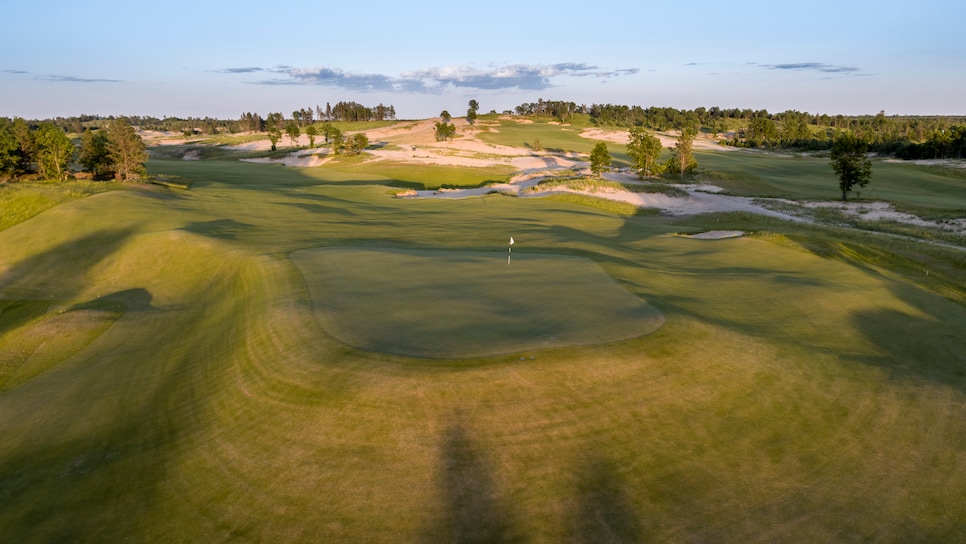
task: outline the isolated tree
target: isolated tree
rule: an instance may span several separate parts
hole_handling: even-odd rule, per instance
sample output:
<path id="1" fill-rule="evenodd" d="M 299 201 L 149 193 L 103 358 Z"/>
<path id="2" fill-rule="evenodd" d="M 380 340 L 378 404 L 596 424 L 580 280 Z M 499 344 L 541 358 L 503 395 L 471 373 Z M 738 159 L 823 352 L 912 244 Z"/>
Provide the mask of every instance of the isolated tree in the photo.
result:
<path id="1" fill-rule="evenodd" d="M 451 119 L 451 115 L 450 114 L 447 110 L 443 110 L 440 114 L 443 123 L 449 123 Z"/>
<path id="2" fill-rule="evenodd" d="M 76 150 L 75 146 L 62 129 L 50 123 L 42 123 L 37 131 L 36 140 L 38 148 L 37 155 L 40 174 L 46 179 L 66 180 L 69 174 L 69 166 L 73 159 Z"/>
<path id="3" fill-rule="evenodd" d="M 326 143 L 329 143 L 332 137 L 335 133 L 340 130 L 327 121 L 322 124 L 322 130 Z"/>
<path id="4" fill-rule="evenodd" d="M 297 146 L 297 143 L 300 136 L 300 130 L 297 122 L 293 120 L 288 122 L 285 127 L 286 134 L 289 138 L 292 146 Z"/>
<path id="5" fill-rule="evenodd" d="M 475 122 L 478 116 L 478 110 L 479 106 L 477 100 L 469 100 L 469 107 L 467 111 L 467 120 L 471 125 Z"/>
<path id="6" fill-rule="evenodd" d="M 838 136 L 832 147 L 830 154 L 831 166 L 839 178 L 839 188 L 842 193 L 842 201 L 846 200 L 849 193 L 856 187 L 864 187 L 869 183 L 872 173 L 871 159 L 867 158 L 868 144 L 863 140 L 849 133 Z"/>
<path id="7" fill-rule="evenodd" d="M 693 153 L 693 141 L 696 134 L 693 128 L 687 127 L 682 130 L 677 142 L 672 150 L 672 156 L 668 164 L 671 171 L 679 174 L 680 178 L 683 179 L 684 174 L 693 171 L 698 165 Z"/>
<path id="8" fill-rule="evenodd" d="M 137 179 L 146 172 L 144 165 L 148 158 L 146 147 L 142 140 L 126 117 L 118 117 L 107 126 L 108 150 L 116 181 L 128 181 Z"/>
<path id="9" fill-rule="evenodd" d="M 346 139 L 342 131 L 336 127 L 332 127 L 331 134 L 331 146 L 333 150 L 337 154 L 341 154 L 346 147 Z"/>
<path id="10" fill-rule="evenodd" d="M 279 130 L 277 126 L 271 125 L 267 129 L 267 135 L 270 141 L 271 145 L 271 151 L 275 151 L 277 148 L 277 142 L 281 139 L 282 135 L 281 130 Z"/>
<path id="11" fill-rule="evenodd" d="M 80 148 L 78 154 L 78 160 L 85 171 L 90 172 L 95 177 L 106 174 L 110 170 L 111 160 L 108 148 L 108 139 L 106 131 L 101 130 L 88 130 L 82 134 Z"/>
<path id="12" fill-rule="evenodd" d="M 660 140 L 647 132 L 644 128 L 635 126 L 630 129 L 629 140 L 627 147 L 628 154 L 634 162 L 634 167 L 637 171 L 639 179 L 644 179 L 646 176 L 658 173 L 662 168 L 657 166 L 657 162 L 663 149 Z"/>
<path id="13" fill-rule="evenodd" d="M 314 150 L 315 146 L 315 140 L 318 134 L 318 130 L 314 123 L 305 128 L 305 133 L 309 140 L 309 148 Z"/>
<path id="14" fill-rule="evenodd" d="M 271 150 L 276 151 L 277 142 L 281 139 L 284 120 L 284 118 L 281 113 L 276 112 L 274 113 L 269 113 L 266 119 L 266 126 L 267 134 L 271 143 Z"/>
<path id="15" fill-rule="evenodd" d="M 455 136 L 456 130 L 455 125 L 443 122 L 435 122 L 435 133 L 436 141 L 440 141 L 451 140 Z"/>
<path id="16" fill-rule="evenodd" d="M 595 177 L 600 178 L 604 172 L 610 170 L 611 157 L 604 142 L 598 142 L 593 149 L 590 156 L 590 168 Z"/>
<path id="17" fill-rule="evenodd" d="M 349 154 L 356 155 L 361 153 L 369 144 L 367 136 L 363 133 L 355 133 L 348 143 L 348 148 Z"/>

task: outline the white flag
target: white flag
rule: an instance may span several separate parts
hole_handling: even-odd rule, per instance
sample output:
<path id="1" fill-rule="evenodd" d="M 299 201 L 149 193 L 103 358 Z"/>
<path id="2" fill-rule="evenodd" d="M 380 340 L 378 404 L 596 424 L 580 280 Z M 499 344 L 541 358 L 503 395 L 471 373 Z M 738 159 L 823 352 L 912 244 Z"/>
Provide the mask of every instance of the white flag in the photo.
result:
<path id="1" fill-rule="evenodd" d="M 514 244 L 514 240 L 512 236 L 511 235 L 509 242 L 510 245 L 513 245 Z"/>

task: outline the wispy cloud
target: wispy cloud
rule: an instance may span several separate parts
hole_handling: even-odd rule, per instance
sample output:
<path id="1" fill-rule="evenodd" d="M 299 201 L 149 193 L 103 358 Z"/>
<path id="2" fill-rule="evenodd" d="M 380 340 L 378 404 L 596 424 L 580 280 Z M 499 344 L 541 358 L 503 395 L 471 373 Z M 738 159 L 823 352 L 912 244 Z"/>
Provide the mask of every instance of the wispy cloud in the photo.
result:
<path id="1" fill-rule="evenodd" d="M 57 82 L 87 83 L 96 83 L 100 82 L 113 83 L 120 83 L 122 80 L 95 78 L 81 78 L 72 76 L 52 75 L 37 78 L 39 79 Z"/>
<path id="2" fill-rule="evenodd" d="M 227 68 L 212 70 L 212 72 L 219 73 L 235 74 L 248 73 L 262 72 L 267 71 L 263 68 L 257 67 L 239 67 L 237 68 Z"/>
<path id="3" fill-rule="evenodd" d="M 364 91 L 368 90 L 377 91 L 387 91 L 395 89 L 395 82 L 393 78 L 380 74 L 362 74 L 347 72 L 337 68 L 318 67 L 314 68 L 295 68 L 288 71 L 288 75 L 294 83 L 332 86 L 352 90 Z"/>
<path id="4" fill-rule="evenodd" d="M 278 65 L 273 68 L 255 67 L 233 67 L 216 69 L 209 71 L 216 73 L 235 74 L 256 73 L 260 72 L 273 73 L 277 73 L 284 74 L 293 68 L 290 66 Z"/>
<path id="5" fill-rule="evenodd" d="M 617 77 L 627 75 L 633 75 L 640 72 L 639 68 L 632 68 L 628 69 L 601 70 L 582 72 L 575 72 L 567 74 L 573 77 L 593 77 L 604 78 Z"/>
<path id="6" fill-rule="evenodd" d="M 428 87 L 448 86 L 486 90 L 510 89 L 543 90 L 553 86 L 552 79 L 563 76 L 578 77 L 614 77 L 638 73 L 638 68 L 609 70 L 582 63 L 558 63 L 549 65 L 514 64 L 483 69 L 465 66 L 442 68 L 428 68 L 401 74 L 405 78 L 422 82 Z"/>
<path id="7" fill-rule="evenodd" d="M 4 70 L 0 70 L 0 72 L 12 74 L 28 74 L 28 72 L 27 71 L 11 69 L 2 69 Z"/>
<path id="8" fill-rule="evenodd" d="M 856 67 L 828 65 L 830 64 L 812 62 L 794 63 L 781 64 L 759 65 L 765 68 L 772 70 L 810 71 L 815 71 L 823 73 L 857 73 L 861 70 Z"/>
<path id="9" fill-rule="evenodd" d="M 323 85 L 361 91 L 388 91 L 422 93 L 436 93 L 448 87 L 488 90 L 515 89 L 542 90 L 554 86 L 552 79 L 560 77 L 591 77 L 606 78 L 633 75 L 640 71 L 636 68 L 606 69 L 583 63 L 559 63 L 547 65 L 516 64 L 490 67 L 483 69 L 469 66 L 433 67 L 404 72 L 397 76 L 382 74 L 348 72 L 339 68 L 326 67 L 296 68 L 279 66 L 274 69 L 267 69 L 256 67 L 230 68 L 213 70 L 220 73 L 239 74 L 269 72 L 287 76 L 283 77 L 249 82 L 262 85 Z"/>

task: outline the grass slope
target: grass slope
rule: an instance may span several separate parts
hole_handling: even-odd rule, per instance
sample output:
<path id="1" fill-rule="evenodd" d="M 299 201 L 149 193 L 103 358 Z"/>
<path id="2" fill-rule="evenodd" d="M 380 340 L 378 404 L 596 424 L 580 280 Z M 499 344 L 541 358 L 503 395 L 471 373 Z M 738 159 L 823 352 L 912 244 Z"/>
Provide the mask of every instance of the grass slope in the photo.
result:
<path id="1" fill-rule="evenodd" d="M 902 267 L 897 242 L 869 235 L 833 244 L 835 232 L 741 215 L 680 220 L 619 215 L 563 202 L 491 196 L 460 201 L 395 200 L 370 177 L 218 161 L 157 161 L 151 170 L 193 180 L 189 192 L 156 187 L 96 195 L 57 206 L 0 232 L 0 360 L 15 378 L 0 394 L 0 541 L 534 541 L 799 541 L 946 542 L 966 540 L 966 353 L 961 349 L 966 307 L 932 289 L 931 278 Z M 313 295 L 288 255 L 312 248 L 390 249 L 398 252 L 502 251 L 509 232 L 536 254 L 578 256 L 592 261 L 625 290 L 663 312 L 667 323 L 650 335 L 604 345 L 535 350 L 533 360 L 501 355 L 464 360 L 420 359 L 359 350 L 330 337 L 314 318 Z M 729 224 L 778 233 L 712 242 L 660 235 Z M 950 251 L 937 248 L 922 265 L 942 271 L 947 292 L 963 294 L 962 273 Z M 72 340 L 40 346 L 51 330 L 72 331 Z M 42 366 L 23 354 L 31 349 L 44 357 Z"/>
<path id="2" fill-rule="evenodd" d="M 563 152 L 573 152 L 589 154 L 595 145 L 596 141 L 579 136 L 582 127 L 565 126 L 543 122 L 523 123 L 511 120 L 503 120 L 492 130 L 479 133 L 480 139 L 490 143 L 515 147 L 533 148 L 538 139 L 542 149 Z M 624 146 L 613 144 L 607 144 L 613 150 L 619 148 L 623 151 Z"/>

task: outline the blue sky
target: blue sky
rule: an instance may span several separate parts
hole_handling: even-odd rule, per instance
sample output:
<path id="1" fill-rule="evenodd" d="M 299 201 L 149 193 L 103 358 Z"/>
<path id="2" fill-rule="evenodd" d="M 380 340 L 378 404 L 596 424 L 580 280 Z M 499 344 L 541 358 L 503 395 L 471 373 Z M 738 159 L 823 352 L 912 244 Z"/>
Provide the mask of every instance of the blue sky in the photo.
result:
<path id="1" fill-rule="evenodd" d="M 400 118 L 426 118 L 445 110 L 462 116 L 470 99 L 477 99 L 482 111 L 511 109 L 520 103 L 546 99 L 684 108 L 716 106 L 836 114 L 966 114 L 966 1 L 814 1 L 797 6 L 773 1 L 597 1 L 381 2 L 352 2 L 177 0 L 162 2 L 35 0 L 3 3 L 4 28 L 0 41 L 0 116 L 38 118 L 81 114 L 238 117 L 243 111 L 289 113 L 298 108 L 352 100 L 368 105 L 393 104 Z"/>

